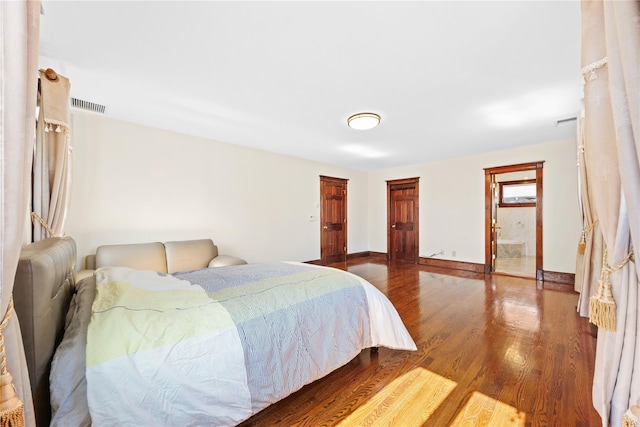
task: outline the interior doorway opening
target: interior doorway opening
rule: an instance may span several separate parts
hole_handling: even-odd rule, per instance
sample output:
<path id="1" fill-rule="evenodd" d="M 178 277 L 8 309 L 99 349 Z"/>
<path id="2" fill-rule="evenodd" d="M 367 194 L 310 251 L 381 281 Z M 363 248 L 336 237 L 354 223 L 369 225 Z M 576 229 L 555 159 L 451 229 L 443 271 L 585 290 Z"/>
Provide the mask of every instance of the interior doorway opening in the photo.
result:
<path id="1" fill-rule="evenodd" d="M 517 276 L 534 278 L 543 281 L 542 248 L 542 204 L 543 200 L 542 185 L 542 168 L 544 161 L 504 166 L 485 169 L 485 273 L 499 273 Z"/>

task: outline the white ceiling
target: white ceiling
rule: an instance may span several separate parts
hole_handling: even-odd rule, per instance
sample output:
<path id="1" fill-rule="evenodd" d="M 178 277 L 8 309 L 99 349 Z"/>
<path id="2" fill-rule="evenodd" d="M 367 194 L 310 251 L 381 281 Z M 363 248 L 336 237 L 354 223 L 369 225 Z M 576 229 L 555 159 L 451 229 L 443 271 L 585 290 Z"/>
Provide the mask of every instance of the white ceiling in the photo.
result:
<path id="1" fill-rule="evenodd" d="M 581 107 L 580 66 L 580 5 L 578 1 L 320 1 L 256 2 L 234 1 L 44 1 L 41 20 L 40 67 L 51 67 L 71 80 L 71 96 L 107 105 L 109 117 L 226 142 L 368 171 L 574 137 L 575 122 L 557 127 L 556 121 L 575 116 Z M 352 130 L 345 125 L 348 115 L 369 110 L 383 116 L 379 127 L 366 131 Z"/>

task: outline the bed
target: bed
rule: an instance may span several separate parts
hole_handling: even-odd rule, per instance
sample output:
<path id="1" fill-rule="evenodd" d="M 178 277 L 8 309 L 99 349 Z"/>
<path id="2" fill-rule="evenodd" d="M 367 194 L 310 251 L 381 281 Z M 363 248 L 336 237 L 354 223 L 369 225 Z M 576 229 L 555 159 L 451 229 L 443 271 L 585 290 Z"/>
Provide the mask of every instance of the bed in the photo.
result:
<path id="1" fill-rule="evenodd" d="M 349 362 L 364 349 L 382 346 L 402 350 L 417 350 L 393 305 L 383 294 L 362 278 L 341 270 L 294 262 L 275 262 L 208 268 L 170 274 L 115 266 L 99 268 L 94 275 L 74 283 L 74 292 L 68 309 L 64 307 L 65 324 L 62 339 L 55 339 L 50 378 L 51 425 L 236 425 L 266 407 Z M 35 314 L 22 309 L 20 318 Z M 57 245 L 51 244 L 42 249 L 46 252 Z M 28 280 L 15 285 L 27 286 Z"/>

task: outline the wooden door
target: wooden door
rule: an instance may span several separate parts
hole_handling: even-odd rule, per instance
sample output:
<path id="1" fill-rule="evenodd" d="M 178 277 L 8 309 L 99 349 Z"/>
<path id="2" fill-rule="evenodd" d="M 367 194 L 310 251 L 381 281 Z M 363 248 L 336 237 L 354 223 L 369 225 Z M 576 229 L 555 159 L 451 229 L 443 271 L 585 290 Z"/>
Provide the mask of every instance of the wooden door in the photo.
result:
<path id="1" fill-rule="evenodd" d="M 387 181 L 388 205 L 388 258 L 391 260 L 403 261 L 417 263 L 419 256 L 419 220 L 419 191 L 418 184 L 419 178 L 410 178 L 399 180 Z"/>
<path id="2" fill-rule="evenodd" d="M 320 225 L 321 223 L 321 260 L 323 264 L 346 261 L 347 249 L 347 180 L 344 179 L 320 176 L 321 212 Z"/>

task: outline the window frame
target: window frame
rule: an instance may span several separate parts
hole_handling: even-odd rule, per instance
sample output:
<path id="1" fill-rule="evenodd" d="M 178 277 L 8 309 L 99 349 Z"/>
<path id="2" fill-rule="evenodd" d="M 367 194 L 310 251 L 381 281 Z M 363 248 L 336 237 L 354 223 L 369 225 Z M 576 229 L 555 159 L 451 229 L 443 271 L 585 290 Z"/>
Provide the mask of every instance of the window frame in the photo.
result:
<path id="1" fill-rule="evenodd" d="M 524 180 L 507 181 L 499 182 L 499 191 L 498 206 L 502 208 L 515 207 L 535 207 L 537 204 L 537 187 L 536 190 L 536 202 L 512 203 L 507 203 L 503 202 L 503 186 L 530 184 L 536 185 L 536 179 L 522 179 Z"/>

